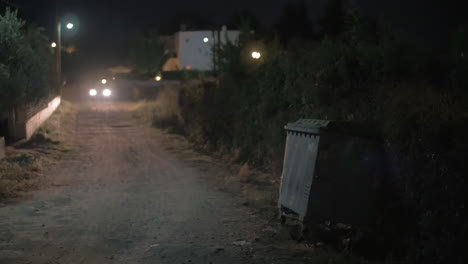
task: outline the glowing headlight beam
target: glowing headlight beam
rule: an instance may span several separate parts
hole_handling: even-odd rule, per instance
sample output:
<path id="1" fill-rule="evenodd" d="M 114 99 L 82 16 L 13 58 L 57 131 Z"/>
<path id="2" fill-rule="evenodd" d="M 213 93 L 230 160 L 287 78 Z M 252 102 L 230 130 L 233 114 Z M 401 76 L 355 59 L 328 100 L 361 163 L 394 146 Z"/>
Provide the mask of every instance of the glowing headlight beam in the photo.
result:
<path id="1" fill-rule="evenodd" d="M 90 89 L 89 91 L 89 95 L 92 96 L 96 96 L 97 94 L 97 90 L 93 89 Z"/>
<path id="2" fill-rule="evenodd" d="M 110 94 L 112 94 L 110 89 L 104 89 L 103 92 L 103 96 L 108 97 L 112 95 Z"/>

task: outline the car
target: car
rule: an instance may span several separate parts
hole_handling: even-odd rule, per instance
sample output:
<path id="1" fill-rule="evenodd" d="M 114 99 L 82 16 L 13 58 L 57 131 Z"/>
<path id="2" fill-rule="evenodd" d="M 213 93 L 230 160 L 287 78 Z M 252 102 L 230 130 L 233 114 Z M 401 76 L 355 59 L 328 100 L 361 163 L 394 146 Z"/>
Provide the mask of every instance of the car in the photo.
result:
<path id="1" fill-rule="evenodd" d="M 89 90 L 89 96 L 90 96 L 94 98 L 102 97 L 107 98 L 112 96 L 112 90 L 108 87 L 103 87 L 101 88 L 93 88 Z"/>
<path id="2" fill-rule="evenodd" d="M 112 90 L 109 85 L 106 79 L 102 79 L 100 85 L 99 83 L 98 88 L 91 88 L 88 93 L 89 95 L 90 96 L 94 98 L 107 98 L 112 96 Z"/>

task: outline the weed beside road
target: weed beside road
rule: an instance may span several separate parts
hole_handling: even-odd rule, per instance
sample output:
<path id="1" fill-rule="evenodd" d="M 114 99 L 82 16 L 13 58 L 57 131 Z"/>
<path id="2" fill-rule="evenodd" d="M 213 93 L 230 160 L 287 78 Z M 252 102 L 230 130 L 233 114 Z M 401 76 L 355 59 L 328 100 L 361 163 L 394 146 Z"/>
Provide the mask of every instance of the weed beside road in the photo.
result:
<path id="1" fill-rule="evenodd" d="M 7 148 L 7 156 L 4 160 L 0 161 L 0 199 L 17 197 L 21 193 L 36 189 L 44 182 L 43 172 L 51 165 L 61 158 L 63 154 L 71 151 L 70 141 L 76 115 L 76 108 L 70 103 L 64 100 L 61 105 L 53 115 L 40 127 L 29 141 L 25 142 L 18 142 Z"/>

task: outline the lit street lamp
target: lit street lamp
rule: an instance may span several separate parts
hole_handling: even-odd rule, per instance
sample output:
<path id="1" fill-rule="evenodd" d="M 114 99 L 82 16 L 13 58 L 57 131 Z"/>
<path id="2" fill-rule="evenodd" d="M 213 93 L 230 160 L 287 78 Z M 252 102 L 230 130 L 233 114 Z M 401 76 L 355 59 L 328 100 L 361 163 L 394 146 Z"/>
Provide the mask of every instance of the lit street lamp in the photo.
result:
<path id="1" fill-rule="evenodd" d="M 257 51 L 253 51 L 251 55 L 253 59 L 260 59 L 261 55 L 261 53 Z"/>
<path id="2" fill-rule="evenodd" d="M 106 79 L 102 79 L 101 82 L 102 84 L 106 84 L 107 82 L 107 80 Z"/>
<path id="3" fill-rule="evenodd" d="M 61 54 L 62 48 L 62 36 L 61 38 L 62 32 L 62 24 L 59 20 L 57 23 L 57 43 L 54 42 L 50 45 L 54 48 L 57 48 L 56 55 L 56 81 L 57 89 L 61 89 L 60 88 L 62 84 L 62 79 L 61 74 L 62 68 L 61 64 L 62 64 Z M 67 23 L 66 26 L 67 29 L 70 30 L 74 28 L 74 24 L 72 23 Z"/>

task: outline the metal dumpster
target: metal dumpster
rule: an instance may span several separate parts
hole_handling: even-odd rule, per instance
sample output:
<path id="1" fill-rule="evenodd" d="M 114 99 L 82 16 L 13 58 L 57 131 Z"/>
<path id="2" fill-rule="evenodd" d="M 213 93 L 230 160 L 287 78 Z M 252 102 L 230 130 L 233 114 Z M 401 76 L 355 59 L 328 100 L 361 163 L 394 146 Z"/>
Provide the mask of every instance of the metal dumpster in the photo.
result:
<path id="1" fill-rule="evenodd" d="M 309 222 L 320 222 L 329 221 L 364 226 L 372 225 L 375 219 L 380 188 L 383 176 L 384 160 L 384 155 L 379 143 L 368 130 L 347 122 L 339 122 L 324 120 L 302 119 L 294 123 L 290 123 L 285 126 L 287 135 L 280 189 L 279 202 L 280 217 L 284 221 L 287 217 L 297 219 L 300 223 Z"/>

